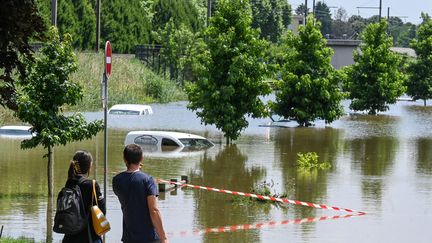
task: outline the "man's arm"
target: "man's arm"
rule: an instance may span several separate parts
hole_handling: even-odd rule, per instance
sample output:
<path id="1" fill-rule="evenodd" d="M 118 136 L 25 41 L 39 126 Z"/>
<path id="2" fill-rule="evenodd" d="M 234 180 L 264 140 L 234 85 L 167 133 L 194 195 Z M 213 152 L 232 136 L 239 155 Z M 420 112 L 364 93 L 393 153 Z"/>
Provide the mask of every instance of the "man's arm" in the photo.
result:
<path id="1" fill-rule="evenodd" d="M 156 231 L 160 238 L 161 242 L 162 243 L 168 243 L 168 240 L 163 227 L 162 221 L 161 214 L 157 206 L 157 201 L 156 196 L 152 195 L 147 196 L 147 201 L 149 209 L 151 219 L 152 223 L 155 228 Z"/>

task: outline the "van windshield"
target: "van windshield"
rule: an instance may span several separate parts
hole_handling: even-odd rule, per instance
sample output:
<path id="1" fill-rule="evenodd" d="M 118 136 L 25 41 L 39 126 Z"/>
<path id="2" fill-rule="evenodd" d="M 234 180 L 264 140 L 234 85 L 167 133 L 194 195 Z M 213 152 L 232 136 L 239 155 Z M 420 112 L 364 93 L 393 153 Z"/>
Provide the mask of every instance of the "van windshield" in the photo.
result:
<path id="1" fill-rule="evenodd" d="M 114 110 L 110 110 L 109 114 L 118 115 L 140 115 L 140 112 L 139 111 L 131 110 L 124 110 L 116 109 Z"/>

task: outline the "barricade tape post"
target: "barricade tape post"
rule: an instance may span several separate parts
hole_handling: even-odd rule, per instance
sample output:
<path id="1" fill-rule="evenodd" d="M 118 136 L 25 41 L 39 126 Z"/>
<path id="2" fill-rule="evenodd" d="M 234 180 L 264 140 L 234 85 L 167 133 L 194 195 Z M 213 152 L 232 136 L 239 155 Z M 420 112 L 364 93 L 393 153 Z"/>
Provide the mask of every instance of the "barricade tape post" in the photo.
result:
<path id="1" fill-rule="evenodd" d="M 319 204 L 288 199 L 286 198 L 279 198 L 249 193 L 246 193 L 234 191 L 215 188 L 203 186 L 199 186 L 185 183 L 185 181 L 177 182 L 173 181 L 169 181 L 161 179 L 158 179 L 158 183 L 173 184 L 183 187 L 187 187 L 204 190 L 216 192 L 229 194 L 241 196 L 257 198 L 257 199 L 273 201 L 288 204 L 298 205 L 316 208 L 323 209 L 338 211 L 342 211 L 350 213 L 354 213 L 359 216 L 364 215 L 367 213 L 361 211 L 344 208 Z"/>

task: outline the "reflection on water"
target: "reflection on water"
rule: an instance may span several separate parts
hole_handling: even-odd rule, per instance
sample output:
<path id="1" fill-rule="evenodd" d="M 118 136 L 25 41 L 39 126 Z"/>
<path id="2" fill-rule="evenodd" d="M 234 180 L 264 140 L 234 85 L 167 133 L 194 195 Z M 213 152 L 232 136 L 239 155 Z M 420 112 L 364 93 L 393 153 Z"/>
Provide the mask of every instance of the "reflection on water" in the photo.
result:
<path id="1" fill-rule="evenodd" d="M 185 109 L 186 102 L 153 105 L 154 115 L 137 119 L 125 118 L 110 120 L 109 141 L 107 215 L 113 229 L 107 234 L 107 242 L 119 242 L 121 235 L 121 208 L 111 188 L 111 177 L 125 168 L 122 158 L 123 143 L 127 132 L 133 130 L 168 130 L 194 133 L 208 138 L 217 145 L 211 149 L 188 156 L 145 156 L 143 169 L 155 178 L 168 179 L 188 175 L 191 184 L 248 192 L 258 183 L 266 182 L 271 184 L 274 193 L 286 192 L 291 199 L 367 211 L 367 215 L 362 217 L 297 225 L 284 225 L 226 233 L 212 233 L 201 235 L 174 236 L 170 242 L 429 242 L 432 237 L 432 233 L 429 229 L 432 216 L 432 151 L 432 107 L 421 107 L 422 103 L 402 102 L 391 106 L 389 111 L 379 116 L 371 116 L 363 114 L 348 115 L 328 126 L 320 121 L 312 128 L 298 128 L 288 124 L 291 128 L 259 127 L 270 123 L 269 119 L 250 119 L 248 127 L 235 145 L 225 147 L 223 135 L 212 126 L 203 126 L 193 113 Z M 20 140 L 0 138 L 0 225 L 4 225 L 4 235 L 33 237 L 37 240 L 59 242 L 62 236 L 51 232 L 46 223 L 51 223 L 46 196 L 46 159 L 41 157 L 46 153 L 42 148 L 20 150 Z M 276 222 L 298 218 L 338 215 L 337 212 L 290 205 L 279 207 L 269 204 L 239 205 L 232 195 L 186 188 L 160 194 L 159 203 L 167 232 L 177 232 L 231 225 Z M 77 149 L 88 149 L 95 157 L 95 167 L 91 175 L 103 185 L 103 137 L 100 133 L 96 138 L 55 148 L 54 179 L 54 191 L 58 192 L 65 183 L 70 158 Z M 329 162 L 333 167 L 327 171 L 299 171 L 296 166 L 298 152 L 317 152 L 319 160 Z M 102 118 L 102 112 L 85 114 L 88 119 Z"/>

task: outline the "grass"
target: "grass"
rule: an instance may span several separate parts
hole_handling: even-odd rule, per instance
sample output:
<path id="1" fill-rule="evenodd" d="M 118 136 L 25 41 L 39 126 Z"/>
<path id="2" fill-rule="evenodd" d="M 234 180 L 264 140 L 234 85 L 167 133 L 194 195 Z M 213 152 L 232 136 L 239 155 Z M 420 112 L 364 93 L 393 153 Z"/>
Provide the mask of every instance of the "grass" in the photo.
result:
<path id="1" fill-rule="evenodd" d="M 182 100 L 186 100 L 187 96 L 180 86 L 176 82 L 158 75 L 154 73 L 138 60 L 132 56 L 124 55 L 114 55 L 112 59 L 112 71 L 111 76 L 108 82 L 109 98 L 108 108 L 114 104 L 125 103 L 139 104 L 150 103 L 164 103 Z M 83 87 L 83 98 L 77 105 L 69 107 L 65 107 L 64 111 L 79 111 L 81 112 L 102 110 L 101 95 L 101 79 L 104 65 L 103 54 L 89 53 L 76 52 L 79 69 L 71 75 L 70 80 L 79 84 Z M 13 116 L 13 112 L 0 106 L 0 125 L 11 124 L 21 124 L 20 120 Z"/>
<path id="2" fill-rule="evenodd" d="M 15 124 L 21 124 L 20 120 L 14 116 L 12 111 L 8 109 L 1 106 L 0 107 L 0 125 Z"/>
<path id="3" fill-rule="evenodd" d="M 35 243 L 37 242 L 33 239 L 23 237 L 15 238 L 5 237 L 7 238 L 0 238 L 0 243 Z"/>
<path id="4" fill-rule="evenodd" d="M 144 65 L 137 59 L 131 56 L 118 56 L 114 55 L 112 59 L 112 69 L 111 76 L 108 82 L 109 98 L 109 106 L 120 103 L 135 103 L 139 104 L 148 103 L 164 103 L 187 99 L 184 91 L 173 81 L 162 77 L 154 73 Z M 77 53 L 79 69 L 71 76 L 71 80 L 80 84 L 83 88 L 84 92 L 84 96 L 81 102 L 73 107 L 69 107 L 70 110 L 83 111 L 91 111 L 98 110 L 102 107 L 100 98 L 101 88 L 101 79 L 103 71 L 103 54 L 87 53 Z"/>

